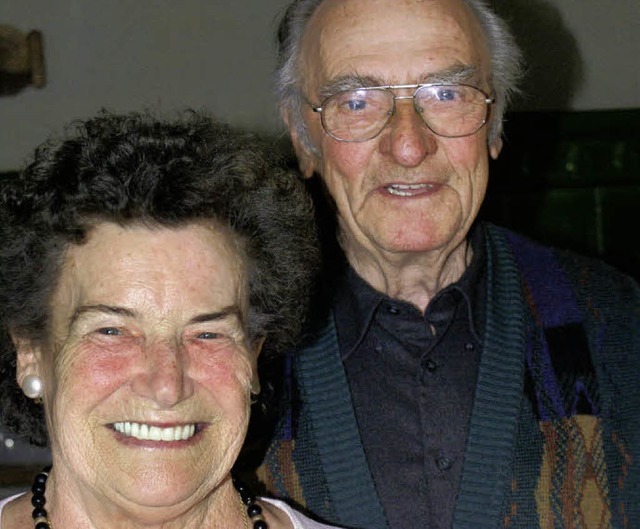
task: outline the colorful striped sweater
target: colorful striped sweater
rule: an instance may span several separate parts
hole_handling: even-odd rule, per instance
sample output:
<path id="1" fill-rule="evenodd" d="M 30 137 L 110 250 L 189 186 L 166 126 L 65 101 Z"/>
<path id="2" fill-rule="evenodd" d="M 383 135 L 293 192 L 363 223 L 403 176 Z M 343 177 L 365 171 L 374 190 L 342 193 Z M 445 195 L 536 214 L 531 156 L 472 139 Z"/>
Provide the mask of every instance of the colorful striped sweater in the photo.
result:
<path id="1" fill-rule="evenodd" d="M 640 290 L 637 283 L 600 262 L 541 246 L 499 227 L 485 225 L 488 282 L 485 337 L 460 486 L 453 518 L 454 529 L 560 529 L 630 529 L 640 527 Z M 291 355 L 299 397 L 281 422 L 260 474 L 273 495 L 292 499 L 327 522 L 361 529 L 388 529 L 359 437 L 348 385 L 338 349 L 335 325 L 330 320 L 311 344 Z"/>

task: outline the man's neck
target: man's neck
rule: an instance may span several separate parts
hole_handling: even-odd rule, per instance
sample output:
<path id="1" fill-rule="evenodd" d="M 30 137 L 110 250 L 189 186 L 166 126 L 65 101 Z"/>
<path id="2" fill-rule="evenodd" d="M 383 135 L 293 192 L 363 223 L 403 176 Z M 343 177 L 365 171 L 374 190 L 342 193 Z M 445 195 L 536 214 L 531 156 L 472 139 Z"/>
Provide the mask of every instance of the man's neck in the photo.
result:
<path id="1" fill-rule="evenodd" d="M 390 297 L 411 303 L 424 312 L 431 299 L 444 288 L 460 279 L 471 262 L 473 252 L 469 242 L 465 240 L 452 248 L 443 251 L 426 254 L 413 253 L 409 254 L 377 254 L 345 250 L 348 261 L 357 274 L 377 290 L 384 293 Z"/>

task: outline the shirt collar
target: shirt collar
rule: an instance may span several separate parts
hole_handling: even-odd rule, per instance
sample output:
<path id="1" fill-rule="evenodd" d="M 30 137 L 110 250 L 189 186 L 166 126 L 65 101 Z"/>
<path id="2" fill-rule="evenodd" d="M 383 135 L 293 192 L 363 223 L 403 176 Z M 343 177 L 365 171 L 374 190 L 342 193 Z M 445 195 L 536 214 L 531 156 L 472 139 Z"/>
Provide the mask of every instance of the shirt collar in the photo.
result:
<path id="1" fill-rule="evenodd" d="M 410 305 L 403 301 L 394 299 L 376 290 L 357 274 L 352 267 L 348 266 L 337 288 L 334 304 L 340 351 L 343 358 L 349 355 L 367 333 L 376 311 L 383 301 L 400 305 Z M 431 300 L 425 312 L 443 296 L 459 293 L 466 304 L 469 313 L 470 331 L 481 344 L 484 331 L 484 325 L 486 290 L 485 257 L 484 230 L 479 226 L 472 230 L 469 240 L 473 251 L 473 256 L 471 262 L 460 279 L 443 289 Z"/>

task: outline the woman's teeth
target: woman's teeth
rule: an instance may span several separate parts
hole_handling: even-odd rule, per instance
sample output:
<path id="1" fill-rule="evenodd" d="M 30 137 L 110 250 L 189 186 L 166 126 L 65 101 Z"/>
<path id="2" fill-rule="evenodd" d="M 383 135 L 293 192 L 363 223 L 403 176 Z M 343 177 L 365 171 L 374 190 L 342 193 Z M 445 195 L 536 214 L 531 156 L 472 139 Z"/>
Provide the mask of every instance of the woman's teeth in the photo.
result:
<path id="1" fill-rule="evenodd" d="M 123 435 L 133 437 L 140 440 L 163 441 L 180 441 L 187 440 L 195 434 L 196 428 L 195 424 L 163 428 L 135 422 L 118 422 L 113 425 L 115 430 Z"/>

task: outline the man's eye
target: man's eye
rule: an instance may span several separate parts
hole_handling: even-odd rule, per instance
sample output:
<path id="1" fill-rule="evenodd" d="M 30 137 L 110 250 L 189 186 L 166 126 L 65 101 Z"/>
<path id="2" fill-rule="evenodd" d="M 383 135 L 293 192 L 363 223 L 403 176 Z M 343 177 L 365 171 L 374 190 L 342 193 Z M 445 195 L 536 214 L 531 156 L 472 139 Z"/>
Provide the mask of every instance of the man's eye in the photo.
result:
<path id="1" fill-rule="evenodd" d="M 198 334 L 197 338 L 199 339 L 206 340 L 212 340 L 216 339 L 220 337 L 220 333 L 210 332 L 203 332 L 199 334 Z"/>
<path id="2" fill-rule="evenodd" d="M 437 91 L 436 96 L 439 101 L 455 101 L 459 99 L 459 95 L 457 91 L 453 89 L 441 89 Z"/>
<path id="3" fill-rule="evenodd" d="M 351 99 L 346 102 L 346 104 L 347 108 L 352 111 L 360 111 L 365 109 L 367 105 L 366 101 L 362 99 Z"/>

